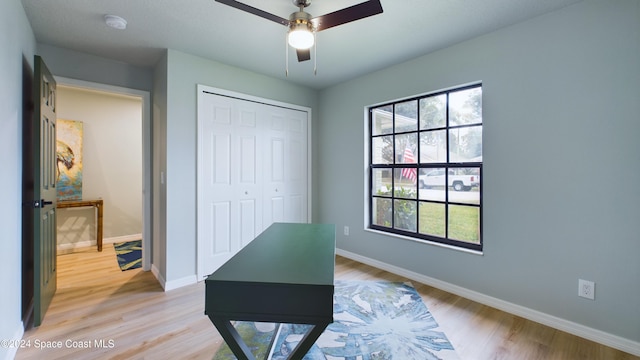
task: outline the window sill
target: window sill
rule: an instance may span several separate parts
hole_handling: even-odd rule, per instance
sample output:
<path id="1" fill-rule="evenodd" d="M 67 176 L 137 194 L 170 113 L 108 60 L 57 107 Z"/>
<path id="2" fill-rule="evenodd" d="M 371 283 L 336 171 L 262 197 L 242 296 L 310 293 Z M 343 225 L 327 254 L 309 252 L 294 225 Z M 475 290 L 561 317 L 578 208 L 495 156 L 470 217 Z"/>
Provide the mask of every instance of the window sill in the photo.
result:
<path id="1" fill-rule="evenodd" d="M 368 228 L 365 228 L 364 231 L 386 236 L 415 242 L 423 244 L 445 248 L 458 251 L 475 255 L 483 256 L 485 252 L 455 246 L 436 242 L 427 240 L 413 238 L 411 237 L 382 231 Z"/>

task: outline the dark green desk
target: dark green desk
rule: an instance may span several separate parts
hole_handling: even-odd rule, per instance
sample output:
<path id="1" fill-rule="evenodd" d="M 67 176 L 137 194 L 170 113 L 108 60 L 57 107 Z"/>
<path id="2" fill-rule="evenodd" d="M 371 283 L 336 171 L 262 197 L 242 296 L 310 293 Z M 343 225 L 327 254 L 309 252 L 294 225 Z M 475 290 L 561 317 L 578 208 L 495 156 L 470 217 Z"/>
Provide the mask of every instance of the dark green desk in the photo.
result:
<path id="1" fill-rule="evenodd" d="M 261 322 L 307 324 L 314 325 L 290 355 L 288 359 L 302 359 L 323 331 L 333 320 L 333 307 L 335 252 L 335 226 L 324 224 L 309 224 L 275 223 L 267 229 L 206 279 L 205 312 L 238 359 L 247 360 L 255 358 L 230 322 L 234 320 Z"/>

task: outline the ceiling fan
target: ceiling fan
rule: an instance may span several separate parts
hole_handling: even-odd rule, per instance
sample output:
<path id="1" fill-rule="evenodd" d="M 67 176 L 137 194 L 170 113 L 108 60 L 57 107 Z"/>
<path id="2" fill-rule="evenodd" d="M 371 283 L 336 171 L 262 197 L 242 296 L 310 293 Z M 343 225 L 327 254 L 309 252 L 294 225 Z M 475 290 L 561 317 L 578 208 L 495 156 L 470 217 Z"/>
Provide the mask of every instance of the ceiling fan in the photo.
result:
<path id="1" fill-rule="evenodd" d="M 339 10 L 321 16 L 313 17 L 308 13 L 303 10 L 311 4 L 311 0 L 292 0 L 293 4 L 299 8 L 299 11 L 294 12 L 286 19 L 235 0 L 214 0 L 227 5 L 239 9 L 286 26 L 289 28 L 287 35 L 288 44 L 296 49 L 297 57 L 299 62 L 310 60 L 310 49 L 315 45 L 315 33 L 333 27 L 382 13 L 383 11 L 380 0 L 370 0 Z"/>

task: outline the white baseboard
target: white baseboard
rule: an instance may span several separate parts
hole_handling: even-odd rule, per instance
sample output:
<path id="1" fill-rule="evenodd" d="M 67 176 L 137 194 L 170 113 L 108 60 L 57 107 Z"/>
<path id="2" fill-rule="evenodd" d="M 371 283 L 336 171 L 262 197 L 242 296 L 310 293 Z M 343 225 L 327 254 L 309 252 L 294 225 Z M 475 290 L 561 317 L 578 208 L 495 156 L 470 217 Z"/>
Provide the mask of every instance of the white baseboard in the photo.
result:
<path id="1" fill-rule="evenodd" d="M 58 252 L 68 252 L 77 249 L 90 247 L 94 247 L 98 244 L 96 240 L 90 240 L 88 241 L 83 241 L 71 243 L 68 243 L 58 244 L 57 249 Z"/>
<path id="2" fill-rule="evenodd" d="M 640 357 L 640 342 L 638 342 L 608 333 L 535 310 L 474 291 L 402 268 L 341 249 L 336 249 L 336 253 L 341 256 L 378 268 L 439 289 L 474 301 L 545 325 L 631 354 Z"/>
<path id="3" fill-rule="evenodd" d="M 166 292 L 185 286 L 197 283 L 197 278 L 195 274 L 175 280 L 167 281 L 164 278 L 160 273 L 159 269 L 153 264 L 151 267 L 151 271 L 163 288 L 165 292 Z"/>
<path id="4" fill-rule="evenodd" d="M 197 283 L 197 277 L 195 274 L 189 276 L 178 279 L 165 282 L 164 288 L 165 292 L 169 291 L 185 286 L 195 284 Z"/>
<path id="5" fill-rule="evenodd" d="M 165 288 L 165 280 L 158 269 L 155 264 L 152 264 L 151 267 L 151 271 L 162 287 L 164 290 Z"/>
<path id="6" fill-rule="evenodd" d="M 71 243 L 58 244 L 57 249 L 60 252 L 95 246 L 97 245 L 97 240 L 93 239 L 94 240 L 83 241 Z M 110 244 L 114 243 L 132 241 L 142 239 L 142 234 L 141 233 L 137 234 L 133 234 L 115 237 L 103 238 L 103 244 Z"/>
<path id="7" fill-rule="evenodd" d="M 119 236 L 115 237 L 103 238 L 103 244 L 105 244 L 121 242 L 133 241 L 142 239 L 142 235 L 143 234 L 139 233 L 138 234 L 134 234 Z"/>
<path id="8" fill-rule="evenodd" d="M 17 328 L 15 332 L 13 337 L 7 340 L 9 340 L 13 342 L 13 344 L 19 343 L 19 342 L 22 338 L 24 334 L 24 325 L 21 320 L 17 325 Z M 5 359 L 8 360 L 13 360 L 15 357 L 17 353 L 18 347 L 14 346 L 8 346 L 10 347 L 6 347 L 7 351 L 5 355 Z"/>

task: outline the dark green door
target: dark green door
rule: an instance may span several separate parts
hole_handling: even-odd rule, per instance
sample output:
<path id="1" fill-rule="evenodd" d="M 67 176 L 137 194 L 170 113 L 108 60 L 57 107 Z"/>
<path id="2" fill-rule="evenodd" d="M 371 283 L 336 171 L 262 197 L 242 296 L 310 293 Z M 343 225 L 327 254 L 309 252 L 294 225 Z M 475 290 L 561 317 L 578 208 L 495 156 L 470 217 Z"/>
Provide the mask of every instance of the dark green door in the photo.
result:
<path id="1" fill-rule="evenodd" d="M 34 63 L 34 110 L 32 136 L 33 187 L 34 191 L 33 208 L 33 265 L 34 283 L 33 316 L 34 326 L 40 325 L 55 293 L 57 282 L 56 199 L 56 82 L 41 58 L 36 55 Z"/>

